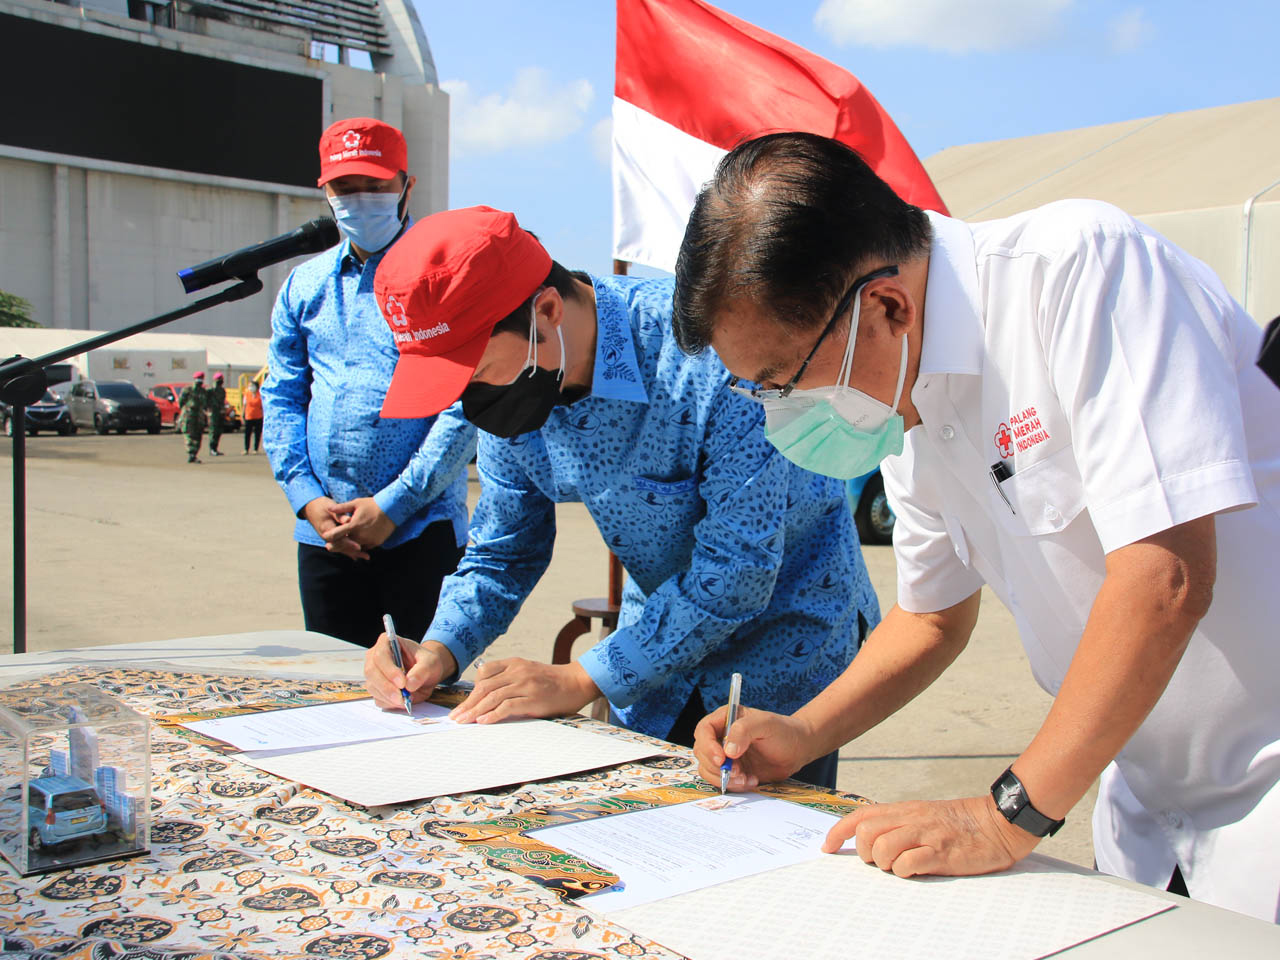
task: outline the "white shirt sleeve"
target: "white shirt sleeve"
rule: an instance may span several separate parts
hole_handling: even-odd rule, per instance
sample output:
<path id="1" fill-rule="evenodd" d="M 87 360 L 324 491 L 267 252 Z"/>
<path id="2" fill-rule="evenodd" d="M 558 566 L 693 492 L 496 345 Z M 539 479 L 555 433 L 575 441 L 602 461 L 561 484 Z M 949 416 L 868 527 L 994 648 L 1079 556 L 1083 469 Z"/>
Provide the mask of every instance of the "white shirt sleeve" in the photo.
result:
<path id="1" fill-rule="evenodd" d="M 1085 229 L 1075 249 L 1052 259 L 1045 268 L 1038 317 L 1050 379 L 1068 420 L 1089 513 L 1105 553 L 1190 520 L 1257 502 L 1248 460 L 1231 337 L 1233 312 L 1241 311 L 1208 268 L 1127 217 L 1116 215 Z"/>
<path id="2" fill-rule="evenodd" d="M 921 458 L 928 459 L 928 452 L 918 452 L 915 445 L 916 435 L 908 433 L 901 456 L 887 458 L 881 465 L 886 493 L 896 518 L 893 535 L 894 554 L 897 567 L 897 605 L 908 612 L 919 613 L 935 612 L 952 606 L 968 597 L 983 585 L 983 578 L 962 560 L 944 517 L 925 504 L 942 502 L 931 490 L 930 472 L 936 477 L 939 472 L 922 469 Z M 964 537 L 958 523 L 952 523 L 955 536 Z M 967 547 L 961 544 L 959 549 L 967 555 Z"/>

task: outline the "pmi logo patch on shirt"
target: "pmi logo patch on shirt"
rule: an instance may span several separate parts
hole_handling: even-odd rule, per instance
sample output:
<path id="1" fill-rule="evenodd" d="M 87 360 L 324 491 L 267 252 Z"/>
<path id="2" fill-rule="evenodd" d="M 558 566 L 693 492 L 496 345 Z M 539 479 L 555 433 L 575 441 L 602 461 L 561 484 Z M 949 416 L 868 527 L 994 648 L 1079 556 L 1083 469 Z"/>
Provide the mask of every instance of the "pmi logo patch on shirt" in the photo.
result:
<path id="1" fill-rule="evenodd" d="M 998 452 L 1002 459 L 1008 459 L 1016 453 L 1024 453 L 1052 438 L 1042 423 L 1035 407 L 1030 406 L 1012 414 L 1008 420 L 999 424 L 994 435 L 994 441 Z"/>

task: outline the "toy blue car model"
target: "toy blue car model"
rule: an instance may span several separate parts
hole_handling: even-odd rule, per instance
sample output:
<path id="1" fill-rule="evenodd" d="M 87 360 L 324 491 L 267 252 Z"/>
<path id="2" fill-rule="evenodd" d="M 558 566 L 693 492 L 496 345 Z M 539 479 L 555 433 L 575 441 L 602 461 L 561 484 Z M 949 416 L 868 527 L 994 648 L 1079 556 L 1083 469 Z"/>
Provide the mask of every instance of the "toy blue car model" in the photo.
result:
<path id="1" fill-rule="evenodd" d="M 92 785 L 74 776 L 47 776 L 30 781 L 28 787 L 28 819 L 30 848 L 36 850 L 90 837 L 106 832 L 108 825 L 108 815 L 97 792 Z"/>
<path id="2" fill-rule="evenodd" d="M 865 544 L 891 544 L 895 518 L 884 491 L 883 479 L 878 467 L 872 471 L 847 482 L 847 492 L 860 539 Z"/>

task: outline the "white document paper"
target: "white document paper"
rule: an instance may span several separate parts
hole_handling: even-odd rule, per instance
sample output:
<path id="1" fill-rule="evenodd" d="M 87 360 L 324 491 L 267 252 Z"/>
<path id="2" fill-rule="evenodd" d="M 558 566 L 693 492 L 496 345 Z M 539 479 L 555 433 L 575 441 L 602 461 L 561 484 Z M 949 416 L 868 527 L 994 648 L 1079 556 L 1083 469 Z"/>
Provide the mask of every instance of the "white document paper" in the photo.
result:
<path id="1" fill-rule="evenodd" d="M 426 702 L 414 704 L 412 717 L 401 710 L 384 711 L 369 698 L 311 706 L 291 708 L 190 722 L 183 726 L 246 751 L 291 750 L 417 735 L 433 730 L 446 721 L 450 708 Z"/>
<path id="2" fill-rule="evenodd" d="M 839 817 L 772 797 L 752 793 L 706 799 L 533 830 L 529 835 L 619 874 L 623 885 L 583 898 L 580 903 L 591 911 L 604 914 L 718 883 L 819 857 L 822 840 Z"/>
<path id="3" fill-rule="evenodd" d="M 803 956 L 808 960 L 929 960 L 946 957 L 950 960 L 1034 960 L 1172 908 L 1169 902 L 1095 878 L 1027 860 L 1007 872 L 978 877 L 901 879 L 864 863 L 856 854 L 823 855 L 814 860 L 611 913 L 610 920 L 694 960 L 775 960 L 779 957 Z M 591 897 L 581 903 L 591 909 Z"/>
<path id="4" fill-rule="evenodd" d="M 403 737 L 299 751 L 237 754 L 237 758 L 255 767 L 364 806 L 376 806 L 471 792 L 562 776 L 600 767 L 611 766 L 659 754 L 662 750 L 622 738 L 596 734 L 571 726 L 538 719 L 485 725 L 453 724 L 412 737 Z"/>

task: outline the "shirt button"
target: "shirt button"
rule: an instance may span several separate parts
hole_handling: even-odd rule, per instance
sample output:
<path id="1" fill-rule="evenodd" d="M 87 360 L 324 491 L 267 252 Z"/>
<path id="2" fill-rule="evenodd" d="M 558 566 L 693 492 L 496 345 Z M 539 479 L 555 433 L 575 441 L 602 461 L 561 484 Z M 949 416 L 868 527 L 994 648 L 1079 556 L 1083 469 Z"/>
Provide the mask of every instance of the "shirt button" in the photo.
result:
<path id="1" fill-rule="evenodd" d="M 1044 515 L 1047 521 L 1056 524 L 1062 519 L 1060 512 L 1053 506 L 1047 504 L 1044 509 Z"/>
<path id="2" fill-rule="evenodd" d="M 946 441 L 953 439 L 955 432 L 951 425 L 944 425 L 940 430 L 940 435 L 943 440 Z"/>

